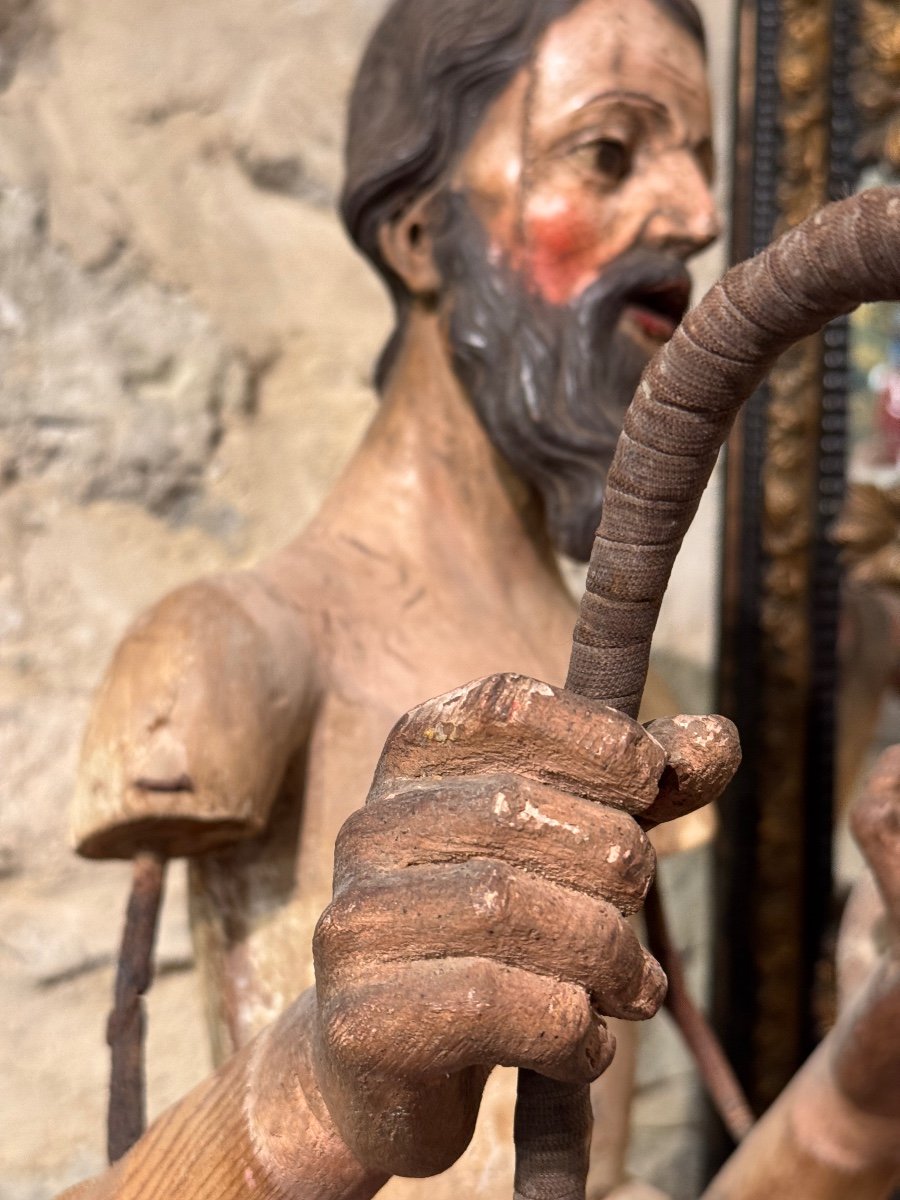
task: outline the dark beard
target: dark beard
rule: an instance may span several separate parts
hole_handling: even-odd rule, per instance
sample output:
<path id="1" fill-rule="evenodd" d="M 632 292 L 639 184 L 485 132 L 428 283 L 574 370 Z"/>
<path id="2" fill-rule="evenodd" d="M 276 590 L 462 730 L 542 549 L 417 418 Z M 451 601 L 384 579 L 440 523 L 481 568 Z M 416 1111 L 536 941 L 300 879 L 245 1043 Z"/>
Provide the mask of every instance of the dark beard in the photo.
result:
<path id="1" fill-rule="evenodd" d="M 450 297 L 447 331 L 454 370 L 495 446 L 519 476 L 534 487 L 543 503 L 548 532 L 558 550 L 583 562 L 588 559 L 601 512 L 605 481 L 626 411 L 648 359 L 647 351 L 617 327 L 629 295 L 685 275 L 683 264 L 669 256 L 645 250 L 628 251 L 605 268 L 601 277 L 567 306 L 553 306 L 534 293 L 508 265 L 489 262 L 485 232 L 462 195 L 448 192 L 435 201 L 435 256 Z"/>

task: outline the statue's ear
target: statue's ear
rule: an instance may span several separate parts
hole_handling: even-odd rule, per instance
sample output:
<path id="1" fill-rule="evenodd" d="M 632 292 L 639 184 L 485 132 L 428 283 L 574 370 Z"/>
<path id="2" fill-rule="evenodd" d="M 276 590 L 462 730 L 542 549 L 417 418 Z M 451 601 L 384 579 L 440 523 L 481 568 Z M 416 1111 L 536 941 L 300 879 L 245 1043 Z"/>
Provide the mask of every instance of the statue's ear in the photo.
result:
<path id="1" fill-rule="evenodd" d="M 384 259 L 405 284 L 411 295 L 423 298 L 434 295 L 440 290 L 441 276 L 434 258 L 432 233 L 428 210 L 433 197 L 430 192 L 419 198 L 396 219 L 381 226 L 378 233 L 379 248 Z"/>

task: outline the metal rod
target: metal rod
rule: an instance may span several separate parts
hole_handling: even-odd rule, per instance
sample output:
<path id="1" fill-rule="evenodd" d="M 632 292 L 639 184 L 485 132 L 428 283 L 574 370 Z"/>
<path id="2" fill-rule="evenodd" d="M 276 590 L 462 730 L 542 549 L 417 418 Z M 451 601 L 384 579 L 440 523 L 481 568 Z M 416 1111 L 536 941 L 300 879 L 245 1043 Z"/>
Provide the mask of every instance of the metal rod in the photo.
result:
<path id="1" fill-rule="evenodd" d="M 128 903 L 115 983 L 114 1004 L 108 1020 L 106 1038 L 111 1051 L 111 1060 L 107 1136 L 108 1160 L 113 1163 L 123 1156 L 142 1135 L 146 1122 L 144 1040 L 146 1021 L 143 997 L 150 987 L 153 977 L 153 953 L 164 886 L 166 862 L 162 857 L 152 852 L 140 852 L 133 859 L 133 881 Z"/>

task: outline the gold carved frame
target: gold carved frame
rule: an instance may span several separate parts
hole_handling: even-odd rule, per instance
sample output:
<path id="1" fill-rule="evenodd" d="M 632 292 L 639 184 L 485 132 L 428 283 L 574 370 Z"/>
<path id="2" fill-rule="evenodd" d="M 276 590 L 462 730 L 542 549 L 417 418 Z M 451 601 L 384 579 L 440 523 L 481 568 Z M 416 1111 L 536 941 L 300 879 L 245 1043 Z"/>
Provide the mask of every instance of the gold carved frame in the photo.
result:
<path id="1" fill-rule="evenodd" d="M 741 728 L 746 764 L 723 808 L 723 830 L 717 850 L 716 1016 L 722 1036 L 754 1104 L 761 1109 L 780 1091 L 815 1042 L 827 1009 L 827 938 L 831 901 L 830 852 L 834 766 L 837 622 L 841 597 L 837 553 L 828 535 L 842 498 L 848 328 L 844 321 L 786 353 L 736 427 L 728 448 L 723 565 L 720 706 Z M 900 168 L 900 27 L 895 0 L 742 0 L 738 18 L 733 259 L 744 258 L 826 201 L 851 191 L 862 162 L 885 159 Z"/>

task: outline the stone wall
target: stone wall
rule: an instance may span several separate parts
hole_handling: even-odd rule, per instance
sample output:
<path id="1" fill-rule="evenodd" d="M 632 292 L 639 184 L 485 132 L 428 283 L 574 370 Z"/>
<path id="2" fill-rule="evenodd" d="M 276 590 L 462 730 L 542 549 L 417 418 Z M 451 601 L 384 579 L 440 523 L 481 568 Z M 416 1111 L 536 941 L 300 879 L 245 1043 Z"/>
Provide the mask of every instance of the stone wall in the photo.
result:
<path id="1" fill-rule="evenodd" d="M 200 573 L 252 560 L 292 534 L 307 519 L 372 412 L 368 373 L 388 321 L 381 288 L 352 253 L 332 213 L 339 177 L 343 103 L 364 36 L 383 5 L 375 0 L 0 0 L 0 801 L 0 1200 L 41 1200 L 102 1165 L 106 1058 L 102 1031 L 128 871 L 121 865 L 82 864 L 67 849 L 66 816 L 79 740 L 93 688 L 128 620 L 163 592 Z M 151 1112 L 171 1101 L 208 1070 L 183 911 L 183 876 L 173 871 L 151 1006 Z"/>

